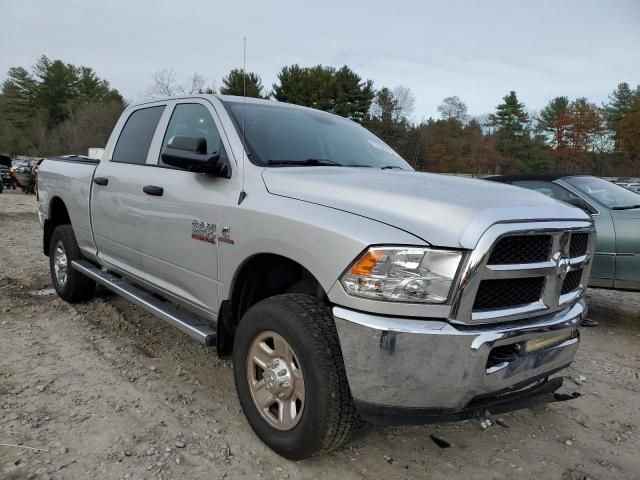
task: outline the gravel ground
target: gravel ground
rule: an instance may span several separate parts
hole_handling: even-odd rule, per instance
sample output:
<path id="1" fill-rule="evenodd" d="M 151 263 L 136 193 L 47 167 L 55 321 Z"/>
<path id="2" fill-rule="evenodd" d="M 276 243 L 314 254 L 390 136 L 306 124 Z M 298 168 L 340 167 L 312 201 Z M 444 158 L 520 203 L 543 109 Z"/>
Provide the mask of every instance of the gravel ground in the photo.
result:
<path id="1" fill-rule="evenodd" d="M 576 362 L 566 372 L 565 392 L 579 391 L 584 395 L 576 400 L 503 415 L 504 426 L 481 432 L 469 422 L 434 426 L 382 428 L 366 427 L 340 451 L 302 462 L 288 462 L 270 451 L 252 433 L 240 410 L 233 384 L 231 363 L 217 359 L 214 353 L 136 307 L 105 292 L 86 304 L 70 306 L 45 290 L 51 288 L 46 257 L 41 254 L 41 231 L 35 213 L 35 197 L 7 191 L 0 196 L 0 479 L 172 479 L 294 478 L 385 479 L 497 479 L 528 478 L 573 480 L 640 479 L 640 293 L 590 291 L 591 315 L 602 323 L 599 328 L 583 330 L 583 342 Z M 439 448 L 432 435 L 449 443 L 450 448 Z"/>

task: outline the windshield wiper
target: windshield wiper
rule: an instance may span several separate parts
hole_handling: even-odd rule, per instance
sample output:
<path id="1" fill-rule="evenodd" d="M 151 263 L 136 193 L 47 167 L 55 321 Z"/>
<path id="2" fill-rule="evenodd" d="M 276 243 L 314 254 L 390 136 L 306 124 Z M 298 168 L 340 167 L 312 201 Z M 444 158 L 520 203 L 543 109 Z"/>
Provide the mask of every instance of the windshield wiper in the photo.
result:
<path id="1" fill-rule="evenodd" d="M 640 204 L 636 205 L 622 206 L 611 207 L 611 210 L 626 210 L 631 209 L 640 208 Z"/>
<path id="2" fill-rule="evenodd" d="M 396 165 L 388 165 L 380 167 L 382 169 L 380 170 L 396 169 L 405 170 L 401 167 Z"/>
<path id="3" fill-rule="evenodd" d="M 267 163 L 270 165 L 290 165 L 294 166 L 298 165 L 303 166 L 344 166 L 339 163 L 332 160 L 327 159 L 313 158 L 309 158 L 305 160 L 271 160 Z"/>

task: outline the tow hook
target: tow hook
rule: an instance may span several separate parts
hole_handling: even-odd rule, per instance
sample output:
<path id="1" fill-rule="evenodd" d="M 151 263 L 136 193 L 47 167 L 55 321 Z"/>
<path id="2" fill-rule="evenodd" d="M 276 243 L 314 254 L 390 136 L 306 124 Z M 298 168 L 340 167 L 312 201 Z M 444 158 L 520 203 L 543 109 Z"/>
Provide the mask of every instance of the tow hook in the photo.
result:
<path id="1" fill-rule="evenodd" d="M 472 422 L 479 430 L 484 431 L 493 426 L 498 425 L 498 421 L 495 416 L 490 413 L 488 409 L 480 409 L 475 412 L 472 418 Z"/>

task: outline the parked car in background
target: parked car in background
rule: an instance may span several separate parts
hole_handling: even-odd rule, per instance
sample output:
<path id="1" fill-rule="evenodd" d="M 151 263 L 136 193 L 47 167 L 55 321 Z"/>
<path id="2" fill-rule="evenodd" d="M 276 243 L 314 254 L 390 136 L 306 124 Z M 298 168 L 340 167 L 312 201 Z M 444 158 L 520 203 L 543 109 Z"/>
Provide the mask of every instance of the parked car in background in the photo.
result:
<path id="1" fill-rule="evenodd" d="M 625 188 L 636 193 L 640 194 L 640 183 L 629 183 Z"/>
<path id="2" fill-rule="evenodd" d="M 548 196 L 581 208 L 589 213 L 595 221 L 597 236 L 596 252 L 589 286 L 620 289 L 640 290 L 640 196 L 626 188 L 600 178 L 584 175 L 534 174 L 490 176 L 486 180 L 510 184 L 538 191 Z"/>
<path id="3" fill-rule="evenodd" d="M 10 170 L 12 175 L 12 179 L 17 186 L 21 188 L 26 193 L 35 193 L 34 172 L 35 162 L 15 162 Z"/>
<path id="4" fill-rule="evenodd" d="M 614 184 L 636 193 L 640 193 L 640 181 L 639 183 L 637 179 L 629 179 L 631 180 L 619 181 L 612 181 Z"/>
<path id="5" fill-rule="evenodd" d="M 9 169 L 8 167 L 4 165 L 0 165 L 0 192 L 1 194 L 4 189 L 5 188 L 10 189 L 12 185 L 12 181 L 9 173 Z"/>
<path id="6" fill-rule="evenodd" d="M 15 185 L 11 177 L 10 170 L 12 162 L 10 157 L 4 154 L 0 154 L 0 194 L 5 188 L 9 189 L 11 188 L 15 189 Z"/>

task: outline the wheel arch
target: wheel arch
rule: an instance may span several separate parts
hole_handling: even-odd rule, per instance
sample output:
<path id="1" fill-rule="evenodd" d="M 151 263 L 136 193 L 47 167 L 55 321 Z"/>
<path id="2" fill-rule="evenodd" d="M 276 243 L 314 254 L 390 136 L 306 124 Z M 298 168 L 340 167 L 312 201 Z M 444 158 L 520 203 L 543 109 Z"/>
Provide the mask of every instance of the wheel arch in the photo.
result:
<path id="1" fill-rule="evenodd" d="M 55 196 L 50 200 L 48 216 L 43 225 L 43 253 L 47 256 L 49 256 L 49 251 L 51 236 L 57 226 L 65 224 L 71 224 L 71 222 L 67 207 L 62 199 L 57 196 Z"/>
<path id="2" fill-rule="evenodd" d="M 328 302 L 327 294 L 319 281 L 310 270 L 297 261 L 283 255 L 271 253 L 257 253 L 245 259 L 235 272 L 229 291 L 229 298 L 223 301 L 220 308 L 217 325 L 217 347 L 218 355 L 224 358 L 230 356 L 232 352 L 236 326 L 246 311 L 252 306 L 259 301 L 272 296 L 288 293 L 299 293 L 312 296 L 324 302 Z"/>

